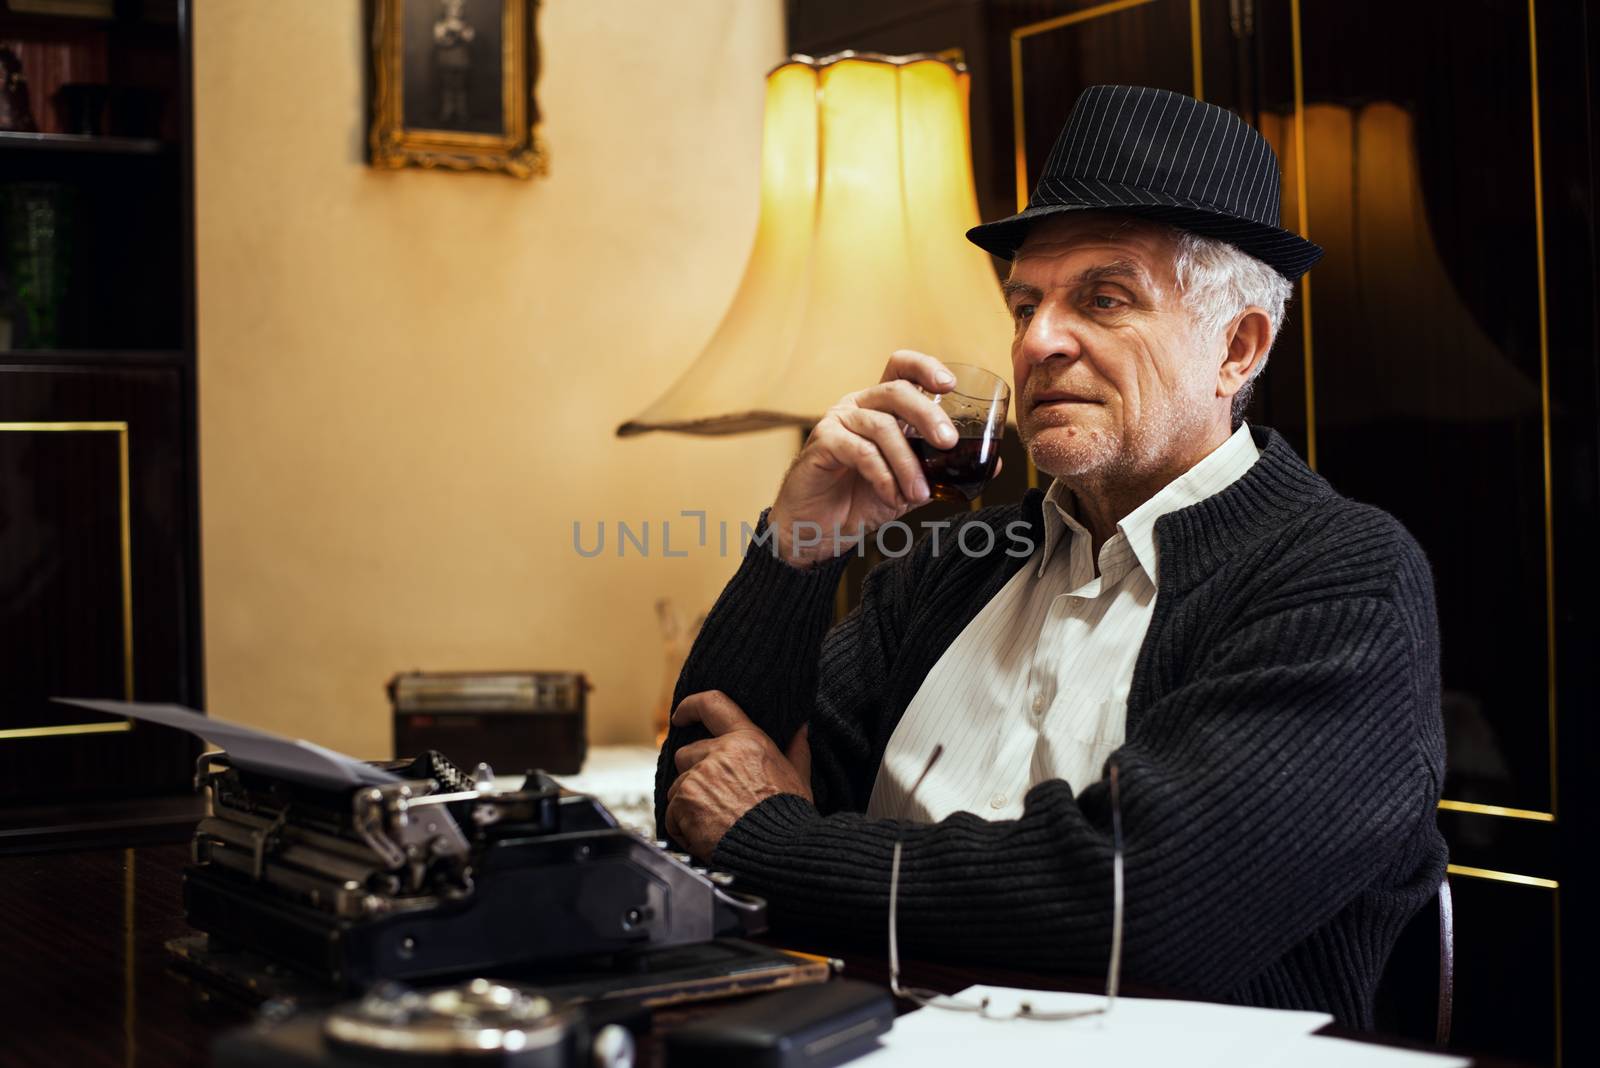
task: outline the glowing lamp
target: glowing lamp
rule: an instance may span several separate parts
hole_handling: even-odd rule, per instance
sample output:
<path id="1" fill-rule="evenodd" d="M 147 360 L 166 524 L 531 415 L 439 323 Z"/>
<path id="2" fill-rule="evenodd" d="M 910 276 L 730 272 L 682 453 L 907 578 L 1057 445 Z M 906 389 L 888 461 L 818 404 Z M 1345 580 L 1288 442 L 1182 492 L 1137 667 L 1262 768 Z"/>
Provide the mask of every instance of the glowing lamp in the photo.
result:
<path id="1" fill-rule="evenodd" d="M 753 248 L 737 293 L 715 333 L 698 358 L 655 404 L 617 428 L 619 436 L 661 430 L 703 434 L 739 433 L 783 425 L 810 426 L 842 395 L 877 381 L 893 349 L 914 348 L 948 361 L 982 364 L 1009 381 L 1010 326 L 990 257 L 963 238 L 979 220 L 971 169 L 968 118 L 969 77 L 963 66 L 930 56 L 890 57 L 846 52 L 819 60 L 795 55 L 767 76 L 759 222 Z"/>

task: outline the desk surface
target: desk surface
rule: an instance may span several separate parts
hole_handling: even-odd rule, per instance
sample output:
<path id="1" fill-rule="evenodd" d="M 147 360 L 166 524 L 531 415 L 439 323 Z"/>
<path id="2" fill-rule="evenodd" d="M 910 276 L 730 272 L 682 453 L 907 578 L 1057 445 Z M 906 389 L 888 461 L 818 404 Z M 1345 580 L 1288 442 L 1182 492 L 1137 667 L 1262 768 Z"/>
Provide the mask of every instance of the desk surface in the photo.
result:
<path id="1" fill-rule="evenodd" d="M 209 1064 L 209 1046 L 215 1036 L 246 1019 L 237 1010 L 198 998 L 196 989 L 167 971 L 164 942 L 190 932 L 181 916 L 180 873 L 188 852 L 186 845 L 0 857 L 0 1021 L 5 1065 L 154 1067 Z M 976 981 L 1008 985 L 1094 990 L 1100 980 L 1072 982 L 994 971 L 978 974 L 946 966 L 916 965 L 917 982 L 952 992 Z M 869 981 L 887 982 L 883 962 L 847 959 L 847 973 Z M 690 1009 L 657 1016 L 658 1030 L 698 1010 Z M 647 1042 L 640 1063 L 649 1066 L 654 1051 Z"/>

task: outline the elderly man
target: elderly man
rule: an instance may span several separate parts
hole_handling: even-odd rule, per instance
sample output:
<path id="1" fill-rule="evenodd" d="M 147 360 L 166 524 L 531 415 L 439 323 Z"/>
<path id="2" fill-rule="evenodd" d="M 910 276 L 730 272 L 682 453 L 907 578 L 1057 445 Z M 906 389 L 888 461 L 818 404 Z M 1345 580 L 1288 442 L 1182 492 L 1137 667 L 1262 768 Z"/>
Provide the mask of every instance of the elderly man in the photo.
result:
<path id="1" fill-rule="evenodd" d="M 950 388 L 942 363 L 927 354 L 896 352 L 880 383 L 843 398 L 817 425 L 763 518 L 781 552 L 750 551 L 719 600 L 685 666 L 658 777 L 658 817 L 669 836 L 765 897 L 779 927 L 882 946 L 895 841 L 902 841 L 898 933 L 906 954 L 1087 974 L 1105 970 L 1112 935 L 1113 857 L 1107 757 L 1118 767 L 1126 878 L 1123 975 L 1140 984 L 1260 1005 L 1326 1010 L 1348 1025 L 1371 1026 L 1374 988 L 1402 924 L 1437 891 L 1446 855 L 1434 818 L 1443 769 L 1436 614 L 1427 559 L 1393 517 L 1340 496 L 1272 430 L 1245 425 L 1241 412 L 1281 325 L 1290 285 L 1322 251 L 1278 226 L 1278 163 L 1263 138 L 1227 111 L 1170 92 L 1102 85 L 1080 97 L 1025 211 L 968 235 L 1013 264 L 1004 291 L 1011 313 L 1017 426 L 1050 491 L 962 516 L 996 537 L 940 538 L 871 571 L 857 609 L 830 630 L 833 596 L 847 553 L 795 530 L 876 528 L 929 498 L 900 422 L 938 443 L 956 435 L 929 394 Z M 1028 530 L 1031 556 L 1016 550 L 1017 523 Z"/>

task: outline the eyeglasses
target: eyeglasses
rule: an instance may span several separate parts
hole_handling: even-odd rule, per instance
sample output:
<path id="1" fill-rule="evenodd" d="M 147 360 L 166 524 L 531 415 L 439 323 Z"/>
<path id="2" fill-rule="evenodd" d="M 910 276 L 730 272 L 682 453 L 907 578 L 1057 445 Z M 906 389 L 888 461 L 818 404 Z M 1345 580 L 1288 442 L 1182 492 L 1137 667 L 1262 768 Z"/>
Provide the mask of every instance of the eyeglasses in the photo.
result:
<path id="1" fill-rule="evenodd" d="M 1123 847 L 1120 806 L 1118 768 L 1115 758 L 1108 760 L 1108 771 L 1113 843 L 1113 929 L 1104 1005 L 1095 1008 L 1051 1011 L 1034 1009 L 1028 1001 L 1022 1001 L 1014 1011 L 996 1011 L 987 997 L 977 1001 L 901 985 L 897 930 L 898 890 L 903 838 L 898 835 L 893 849 L 890 890 L 888 941 L 891 991 L 897 997 L 904 998 L 924 1007 L 971 1013 L 993 1020 L 1028 1019 L 1042 1021 L 1061 1021 L 1108 1015 L 1113 1008 L 1119 988 L 1123 930 L 1124 898 Z M 908 792 L 907 800 L 914 796 L 942 753 L 943 745 L 936 745 L 921 773 Z"/>

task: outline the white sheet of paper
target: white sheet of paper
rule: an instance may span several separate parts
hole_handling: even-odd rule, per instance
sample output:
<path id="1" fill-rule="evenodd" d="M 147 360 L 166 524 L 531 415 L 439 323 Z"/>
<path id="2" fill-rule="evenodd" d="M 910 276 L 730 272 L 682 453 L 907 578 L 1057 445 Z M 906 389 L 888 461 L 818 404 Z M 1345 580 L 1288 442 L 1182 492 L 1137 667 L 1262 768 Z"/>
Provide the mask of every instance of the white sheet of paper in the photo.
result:
<path id="1" fill-rule="evenodd" d="M 880 1049 L 854 1062 L 867 1068 L 969 1066 L 977 1049 L 986 1063 L 998 1064 L 1066 1063 L 1115 1066 L 1119 1068 L 1228 1066 L 1235 1067 L 1271 1063 L 1267 1058 L 1290 1041 L 1301 1041 L 1333 1018 L 1323 1013 L 1276 1011 L 1196 1002 L 1120 997 L 1111 1014 L 1070 1021 L 988 1020 L 972 1014 L 925 1008 L 897 1019 Z M 989 995 L 997 1011 L 1006 1011 L 1025 998 L 1039 1010 L 1093 1008 L 1103 1003 L 1103 996 L 975 986 L 958 995 L 969 1000 Z"/>
<path id="2" fill-rule="evenodd" d="M 399 781 L 396 775 L 313 743 L 231 723 L 178 705 L 56 698 L 57 702 L 185 730 L 221 747 L 235 766 L 323 788 L 341 789 L 357 785 L 378 785 Z"/>

